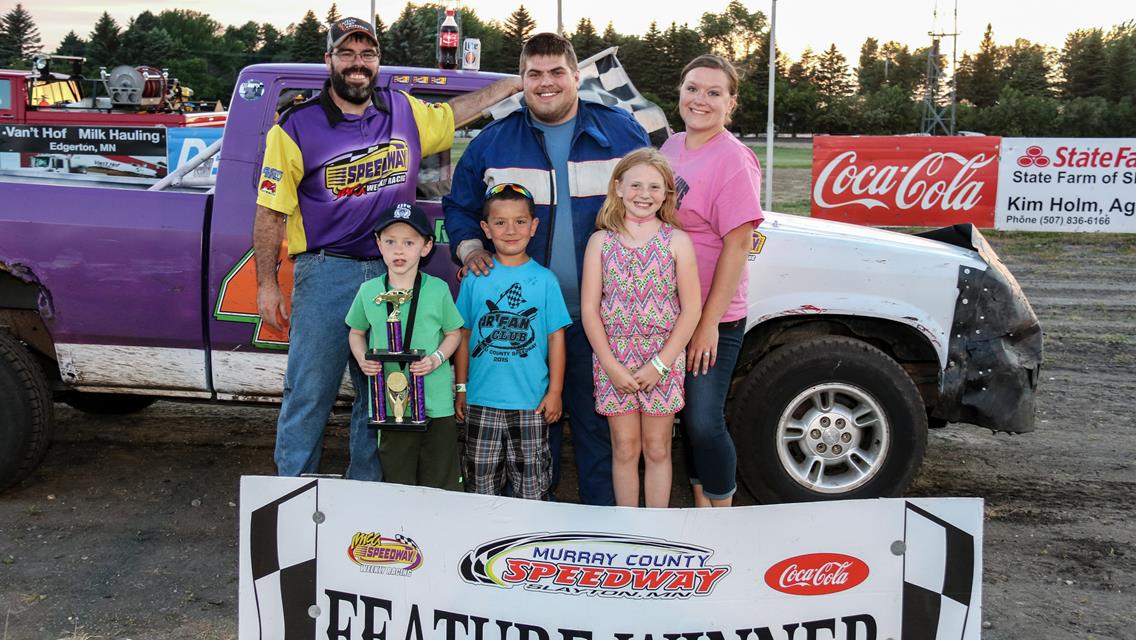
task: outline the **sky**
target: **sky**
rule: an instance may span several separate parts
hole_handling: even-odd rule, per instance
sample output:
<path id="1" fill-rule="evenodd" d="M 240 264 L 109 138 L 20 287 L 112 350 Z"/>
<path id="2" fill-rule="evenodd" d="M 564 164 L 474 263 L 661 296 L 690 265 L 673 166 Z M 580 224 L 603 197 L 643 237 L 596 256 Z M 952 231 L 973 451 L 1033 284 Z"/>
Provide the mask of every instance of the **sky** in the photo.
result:
<path id="1" fill-rule="evenodd" d="M 834 43 L 854 67 L 862 44 L 869 36 L 884 42 L 894 39 L 915 49 L 929 44 L 928 32 L 953 33 L 954 0 L 778 0 L 776 7 L 776 35 L 778 48 L 795 60 L 806 47 L 820 52 Z M 957 0 L 958 22 L 958 52 L 976 51 L 987 23 L 993 23 L 995 42 L 1009 45 L 1018 37 L 1059 48 L 1069 32 L 1082 28 L 1106 28 L 1136 18 L 1129 0 L 1081 0 L 1074 5 L 1066 1 Z M 323 19 L 332 2 L 323 0 L 275 0 L 271 3 L 224 0 L 181 0 L 177 2 L 125 0 L 38 0 L 22 2 L 37 24 L 45 50 L 52 51 L 69 29 L 86 38 L 98 16 L 106 9 L 122 27 L 137 13 L 174 8 L 201 11 L 226 25 L 239 25 L 248 21 L 269 22 L 282 29 L 300 20 L 309 8 Z M 664 30 L 672 21 L 696 27 L 703 12 L 721 12 L 730 0 L 712 0 L 667 2 L 658 0 L 562 0 L 565 30 L 572 31 L 580 18 L 589 17 L 600 32 L 610 20 L 621 34 L 643 34 L 653 19 Z M 557 0 L 470 0 L 465 3 L 485 19 L 504 21 L 521 3 L 533 15 L 539 30 L 556 30 Z M 375 0 L 377 11 L 387 25 L 395 21 L 406 0 Z M 370 0 L 341 0 L 336 4 L 341 14 L 365 17 L 370 10 Z M 748 8 L 770 14 L 772 0 L 742 0 Z M 0 12 L 6 13 L 17 4 L 12 0 L 0 0 Z M 949 40 L 944 41 L 944 53 L 950 55 Z M 664 12 L 658 10 L 665 4 L 673 5 Z"/>

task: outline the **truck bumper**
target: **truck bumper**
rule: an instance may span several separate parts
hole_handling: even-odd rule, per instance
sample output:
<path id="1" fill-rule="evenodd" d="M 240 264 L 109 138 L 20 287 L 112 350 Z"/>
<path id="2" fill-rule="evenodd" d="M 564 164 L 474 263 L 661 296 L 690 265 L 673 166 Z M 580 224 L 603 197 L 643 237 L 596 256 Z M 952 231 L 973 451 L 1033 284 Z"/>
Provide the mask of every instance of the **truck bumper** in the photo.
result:
<path id="1" fill-rule="evenodd" d="M 1042 359 L 1042 330 L 1037 317 L 1016 280 L 978 230 L 966 223 L 927 232 L 920 236 L 975 250 L 989 266 L 985 271 L 961 266 L 958 275 L 958 292 L 948 349 L 948 361 L 940 382 L 940 398 L 930 415 L 952 422 L 966 422 L 999 431 L 1022 433 L 1035 429 L 1035 397 Z"/>

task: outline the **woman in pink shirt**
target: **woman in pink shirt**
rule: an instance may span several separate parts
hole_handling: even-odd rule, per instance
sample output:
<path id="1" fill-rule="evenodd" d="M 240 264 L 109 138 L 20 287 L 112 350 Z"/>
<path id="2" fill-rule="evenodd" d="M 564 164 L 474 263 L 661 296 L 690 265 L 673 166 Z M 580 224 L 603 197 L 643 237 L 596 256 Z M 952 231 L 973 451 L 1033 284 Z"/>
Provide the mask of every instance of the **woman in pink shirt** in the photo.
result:
<path id="1" fill-rule="evenodd" d="M 687 465 L 692 482 L 696 506 L 729 506 L 736 489 L 736 450 L 725 423 L 725 400 L 744 337 L 746 316 L 747 262 L 754 228 L 764 218 L 760 205 L 760 169 L 753 152 L 725 129 L 737 104 L 739 76 L 730 62 L 716 55 L 699 55 L 682 70 L 678 109 L 686 130 L 669 138 L 661 150 L 672 164 L 676 177 L 679 221 L 693 243 L 701 287 L 702 317 L 687 348 L 686 407 L 681 415 L 688 445 Z"/>

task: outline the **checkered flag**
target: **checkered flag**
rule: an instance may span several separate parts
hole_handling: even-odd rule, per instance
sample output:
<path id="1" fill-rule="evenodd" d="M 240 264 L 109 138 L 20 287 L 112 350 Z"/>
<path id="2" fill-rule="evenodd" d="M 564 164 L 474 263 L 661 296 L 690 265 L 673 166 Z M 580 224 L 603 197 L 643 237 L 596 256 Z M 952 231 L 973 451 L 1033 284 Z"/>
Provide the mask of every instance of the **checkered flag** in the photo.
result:
<path id="1" fill-rule="evenodd" d="M 251 569 L 261 639 L 312 639 L 316 632 L 316 620 L 309 615 L 309 608 L 316 604 L 316 525 L 312 518 L 318 507 L 318 486 L 315 480 L 253 511 L 248 531 Z M 311 523 L 310 527 L 298 526 L 294 523 Z"/>
<path id="2" fill-rule="evenodd" d="M 505 302 L 512 308 L 516 308 L 527 301 L 523 296 L 522 288 L 521 288 L 520 283 L 513 283 L 506 291 L 504 294 Z"/>
<path id="3" fill-rule="evenodd" d="M 976 616 L 980 613 L 979 578 L 976 574 L 976 545 L 974 536 L 917 506 L 908 501 L 905 514 L 905 541 L 902 630 L 903 640 L 969 640 L 969 636 L 978 639 L 978 633 L 967 636 L 967 623 L 972 613 Z"/>
<path id="4" fill-rule="evenodd" d="M 610 47 L 579 63 L 580 80 L 579 95 L 581 99 L 623 109 L 631 113 L 648 134 L 653 145 L 660 146 L 671 133 L 666 117 L 661 108 L 644 98 L 635 88 L 623 67 L 616 57 L 617 47 Z M 490 107 L 489 111 L 494 120 L 500 119 L 519 108 L 523 101 L 523 94 L 518 93 Z"/>

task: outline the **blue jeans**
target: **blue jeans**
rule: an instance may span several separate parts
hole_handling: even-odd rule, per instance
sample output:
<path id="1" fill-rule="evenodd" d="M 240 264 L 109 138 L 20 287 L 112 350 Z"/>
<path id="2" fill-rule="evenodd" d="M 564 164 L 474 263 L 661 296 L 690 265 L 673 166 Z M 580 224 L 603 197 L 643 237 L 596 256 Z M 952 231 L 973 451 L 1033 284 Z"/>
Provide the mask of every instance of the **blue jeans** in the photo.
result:
<path id="1" fill-rule="evenodd" d="M 364 281 L 381 275 L 386 269 L 382 260 L 360 261 L 313 254 L 302 254 L 296 257 L 289 332 L 289 350 L 281 412 L 278 420 L 275 459 L 279 476 L 293 476 L 318 472 L 325 427 L 338 394 L 345 366 L 349 368 L 355 393 L 349 435 L 350 461 L 346 478 L 377 481 L 382 479 L 375 431 L 368 429 L 366 379 L 351 356 L 347 340 L 349 329 L 345 323 L 345 317 L 360 286 Z"/>
<path id="2" fill-rule="evenodd" d="M 606 418 L 595 412 L 594 386 L 592 364 L 592 349 L 578 319 L 566 329 L 566 347 L 567 355 L 563 401 L 570 420 L 577 472 L 580 498 L 584 504 L 607 506 L 615 504 L 612 480 L 610 431 Z M 553 487 L 557 486 L 560 476 L 560 452 L 562 441 L 563 420 L 549 427 L 549 448 L 553 457 Z"/>
<path id="3" fill-rule="evenodd" d="M 719 500 L 731 497 L 736 492 L 736 450 L 725 421 L 725 403 L 744 337 L 744 319 L 720 324 L 716 364 L 704 375 L 693 376 L 688 372 L 685 379 L 685 394 L 686 404 L 680 415 L 685 434 L 683 447 L 687 470 L 693 484 L 702 484 L 704 494 L 707 498 Z"/>

